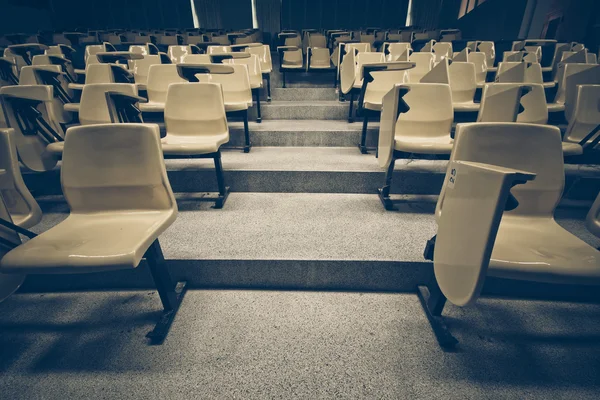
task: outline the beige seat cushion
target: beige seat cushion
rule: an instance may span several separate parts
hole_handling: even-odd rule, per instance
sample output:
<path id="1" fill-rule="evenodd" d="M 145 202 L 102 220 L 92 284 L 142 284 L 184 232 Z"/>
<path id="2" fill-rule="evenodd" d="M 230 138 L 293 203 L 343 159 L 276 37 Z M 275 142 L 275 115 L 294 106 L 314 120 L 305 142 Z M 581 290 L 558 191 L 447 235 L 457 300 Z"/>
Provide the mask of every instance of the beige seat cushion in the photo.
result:
<path id="1" fill-rule="evenodd" d="M 196 155 L 213 153 L 218 151 L 219 147 L 229 141 L 229 136 L 228 131 L 216 136 L 212 135 L 205 137 L 196 135 L 192 136 L 188 135 L 179 135 L 168 132 L 167 136 L 161 140 L 163 152 L 166 155 Z"/>
<path id="2" fill-rule="evenodd" d="M 395 139 L 394 144 L 394 149 L 400 151 L 412 153 L 439 154 L 451 154 L 453 143 L 447 132 L 443 132 L 439 135 L 448 135 L 447 141 L 439 137 L 434 137 L 430 138 L 424 137 L 412 137 L 408 139 L 405 137 Z"/>

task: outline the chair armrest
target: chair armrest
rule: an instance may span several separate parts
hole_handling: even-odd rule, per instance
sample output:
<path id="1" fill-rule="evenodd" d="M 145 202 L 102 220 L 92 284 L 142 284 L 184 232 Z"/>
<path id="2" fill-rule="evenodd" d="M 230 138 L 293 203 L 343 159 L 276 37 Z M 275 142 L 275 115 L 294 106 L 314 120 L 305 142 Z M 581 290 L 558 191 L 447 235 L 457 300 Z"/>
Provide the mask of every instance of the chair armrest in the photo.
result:
<path id="1" fill-rule="evenodd" d="M 197 74 L 230 74 L 234 73 L 234 68 L 230 66 L 221 64 L 177 64 L 177 69 L 179 76 L 191 82 L 200 82 L 196 77 Z"/>
<path id="2" fill-rule="evenodd" d="M 487 164 L 462 161 L 455 161 L 450 164 L 446 176 L 444 197 L 439 200 L 443 202 L 443 210 L 439 219 L 434 254 L 434 271 L 438 285 L 448 300 L 459 306 L 464 306 L 472 303 L 478 298 L 484 283 L 497 232 L 504 211 L 507 205 L 512 209 L 519 205 L 515 199 L 511 200 L 510 189 L 514 186 L 534 179 L 536 174 Z"/>

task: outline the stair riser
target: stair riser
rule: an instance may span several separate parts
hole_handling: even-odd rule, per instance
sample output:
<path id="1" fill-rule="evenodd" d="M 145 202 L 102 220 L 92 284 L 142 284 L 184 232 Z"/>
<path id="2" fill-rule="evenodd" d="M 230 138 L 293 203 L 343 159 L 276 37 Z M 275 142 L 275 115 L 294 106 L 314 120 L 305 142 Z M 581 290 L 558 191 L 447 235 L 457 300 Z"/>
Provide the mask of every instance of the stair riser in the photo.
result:
<path id="1" fill-rule="evenodd" d="M 265 120 L 347 120 L 349 109 L 349 103 L 333 103 L 330 105 L 312 105 L 308 101 L 306 105 L 298 105 L 297 103 L 289 104 L 285 102 L 279 102 L 275 103 L 261 103 L 262 119 Z M 250 109 L 249 114 L 251 120 L 256 119 L 257 114 L 256 105 Z"/>
<path id="2" fill-rule="evenodd" d="M 361 131 L 302 131 L 298 132 L 286 131 L 253 131 L 251 126 L 250 131 L 251 142 L 253 146 L 265 147 L 354 147 L 359 143 L 361 135 Z M 243 129 L 230 128 L 230 142 L 224 146 L 225 148 L 238 147 L 243 146 L 245 139 Z M 377 143 L 378 133 L 378 128 L 369 128 L 367 136 L 367 146 L 371 147 L 375 147 Z M 361 127 L 357 122 L 356 127 Z"/>
<path id="3" fill-rule="evenodd" d="M 333 101 L 338 100 L 338 95 L 334 88 L 288 88 L 284 89 L 279 87 L 272 87 L 271 92 L 273 101 Z"/>

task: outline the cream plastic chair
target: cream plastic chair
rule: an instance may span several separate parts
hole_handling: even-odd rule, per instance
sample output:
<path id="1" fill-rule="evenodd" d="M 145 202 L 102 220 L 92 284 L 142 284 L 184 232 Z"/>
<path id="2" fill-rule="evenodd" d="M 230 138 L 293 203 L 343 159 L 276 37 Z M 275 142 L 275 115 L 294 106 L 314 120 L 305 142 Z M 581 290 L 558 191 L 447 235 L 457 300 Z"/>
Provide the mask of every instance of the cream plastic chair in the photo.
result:
<path id="1" fill-rule="evenodd" d="M 132 72 L 134 76 L 135 82 L 139 89 L 146 89 L 147 81 L 148 79 L 149 69 L 152 65 L 156 65 L 161 64 L 161 59 L 159 55 L 145 55 L 143 59 L 139 60 L 135 60 L 129 61 L 129 68 Z"/>
<path id="2" fill-rule="evenodd" d="M 0 88 L 0 94 L 8 126 L 14 129 L 14 139 L 19 159 L 28 169 L 38 172 L 49 171 L 57 165 L 57 158 L 47 150 L 48 145 L 64 141 L 64 133 L 55 114 L 53 86 L 41 85 L 28 86 L 22 85 L 20 86 L 9 86 Z M 24 120 L 29 122 L 23 125 Z"/>
<path id="3" fill-rule="evenodd" d="M 600 193 L 594 202 L 587 215 L 586 220 L 586 228 L 593 234 L 598 237 L 600 237 Z"/>
<path id="4" fill-rule="evenodd" d="M 0 271 L 4 273 L 31 274 L 91 273 L 136 268 L 144 257 L 147 261 L 165 309 L 154 331 L 148 335 L 155 344 L 163 342 L 185 291 L 185 282 L 172 283 L 157 239 L 177 218 L 177 205 L 168 180 L 160 143 L 158 126 L 145 124 L 105 124 L 70 128 L 66 136 L 61 172 L 62 189 L 71 213 L 64 221 L 8 253 L 0 262 Z"/>
<path id="5" fill-rule="evenodd" d="M 253 105 L 252 95 L 247 67 L 244 65 L 235 64 L 223 65 L 213 64 L 212 67 L 220 67 L 218 73 L 210 73 L 210 69 L 202 73 L 198 73 L 197 78 L 199 82 L 217 83 L 221 84 L 223 92 L 226 113 L 236 113 L 241 115 L 244 121 L 245 139 L 244 152 L 248 153 L 251 147 L 248 124 L 248 109 Z M 233 72 L 222 72 L 225 68 L 232 68 Z M 211 65 L 199 65 L 199 67 L 211 67 Z"/>
<path id="6" fill-rule="evenodd" d="M 279 69 L 282 76 L 282 87 L 285 88 L 286 86 L 286 72 L 302 72 L 304 69 L 304 59 L 302 49 L 301 47 L 291 46 L 278 46 L 277 50 L 279 54 L 280 65 Z"/>
<path id="7" fill-rule="evenodd" d="M 82 92 L 79 113 L 79 120 L 82 125 L 103 124 L 111 122 L 106 100 L 106 92 L 117 92 L 132 96 L 137 96 L 137 90 L 136 85 L 132 84 L 116 83 L 105 83 L 103 84 L 90 84 L 85 86 Z"/>
<path id="8" fill-rule="evenodd" d="M 440 317 L 446 298 L 460 307 L 476 302 L 487 276 L 559 284 L 575 284 L 594 285 L 600 283 L 600 253 L 556 223 L 554 213 L 563 191 L 565 180 L 560 131 L 557 127 L 531 124 L 476 123 L 458 125 L 452 154 L 436 210 L 438 229 L 433 256 L 436 285 L 430 285 L 428 290 L 419 287 L 419 294 L 427 315 Z M 437 318 L 431 318 L 432 326 L 441 345 L 455 345 L 457 340 L 439 340 L 452 338 Z M 523 186 L 510 187 L 534 179 Z"/>
<path id="9" fill-rule="evenodd" d="M 340 71 L 340 84 L 341 90 L 344 95 L 350 94 L 348 121 L 350 123 L 354 122 L 354 101 L 357 95 L 359 95 L 363 85 L 363 66 L 366 65 L 379 63 L 383 63 L 385 58 L 383 53 L 359 52 L 351 49 L 350 53 L 346 54 L 342 60 Z"/>
<path id="10" fill-rule="evenodd" d="M 19 76 L 19 85 L 32 85 L 43 84 L 39 82 L 37 76 L 36 78 L 35 70 L 41 69 L 42 70 L 52 71 L 58 73 L 62 73 L 61 67 L 57 65 L 39 65 L 33 66 L 26 66 L 21 68 L 21 72 Z"/>
<path id="11" fill-rule="evenodd" d="M 206 199 L 215 202 L 215 208 L 219 209 L 223 207 L 229 193 L 229 188 L 225 186 L 221 162 L 220 146 L 229 141 L 229 133 L 226 116 L 221 85 L 216 83 L 189 83 L 176 83 L 169 85 L 165 111 L 166 136 L 162 140 L 162 147 L 165 157 L 175 157 L 214 158 L 219 192 L 217 199 Z"/>
<path id="12" fill-rule="evenodd" d="M 488 68 L 487 60 L 486 58 L 486 54 L 481 52 L 472 52 L 468 54 L 468 62 L 472 62 L 475 66 L 476 75 L 476 79 L 477 85 L 481 87 L 485 84 L 487 76 Z"/>
<path id="13" fill-rule="evenodd" d="M 245 51 L 258 56 L 261 66 L 261 71 L 264 79 L 266 79 L 267 85 L 267 101 L 270 102 L 271 100 L 271 90 L 270 75 L 273 69 L 272 64 L 272 60 L 269 45 L 261 45 L 263 46 L 258 46 L 246 47 Z"/>
<path id="14" fill-rule="evenodd" d="M 414 62 L 415 64 L 415 68 L 409 71 L 409 78 L 411 83 L 419 83 L 423 77 L 433 69 L 435 62 L 435 56 L 433 53 L 419 52 L 413 52 L 409 57 L 409 61 Z"/>
<path id="15" fill-rule="evenodd" d="M 73 90 L 83 90 L 83 87 L 88 84 L 103 83 L 113 83 L 115 82 L 113 70 L 113 67 L 117 66 L 124 69 L 124 66 L 117 64 L 92 64 L 87 67 L 87 72 L 85 75 L 85 84 L 69 83 L 68 87 Z"/>
<path id="16" fill-rule="evenodd" d="M 168 49 L 168 55 L 174 65 L 175 64 L 182 63 L 184 58 L 188 55 L 192 54 L 191 46 L 187 45 L 171 45 Z"/>
<path id="17" fill-rule="evenodd" d="M 474 97 L 477 87 L 475 64 L 470 62 L 457 62 L 449 65 L 448 73 L 449 72 L 450 85 L 452 92 L 452 98 L 454 109 L 455 111 L 460 112 L 479 111 L 480 104 L 474 102 Z"/>
<path id="18" fill-rule="evenodd" d="M 41 220 L 42 216 L 42 212 L 38 204 L 31 194 L 24 182 L 21 173 L 15 140 L 15 133 L 12 128 L 0 129 L 0 170 L 4 170 L 5 174 L 0 177 L 0 196 L 14 224 L 22 228 L 30 228 L 38 224 Z"/>
<path id="19" fill-rule="evenodd" d="M 577 89 L 578 85 L 600 85 L 600 66 L 595 64 L 565 64 L 564 81 L 564 96 L 565 118 L 569 121 L 572 119 L 574 111 L 574 106 L 577 99 Z M 558 98 L 559 93 L 557 93 Z"/>
<path id="20" fill-rule="evenodd" d="M 516 122 L 520 111 L 520 107 L 523 96 L 531 90 L 530 86 L 524 84 L 514 83 L 487 83 L 483 89 L 481 105 L 476 122 Z"/>
<path id="21" fill-rule="evenodd" d="M 357 89 L 362 88 L 363 82 L 363 66 L 366 65 L 385 62 L 385 57 L 383 53 L 365 52 L 359 52 L 356 57 L 355 78 L 353 87 Z"/>
<path id="22" fill-rule="evenodd" d="M 147 103 L 140 103 L 139 107 L 142 112 L 164 112 L 169 84 L 186 82 L 186 80 L 180 77 L 177 71 L 177 66 L 174 64 L 162 64 L 160 65 L 152 65 L 149 70 L 147 87 L 148 101 Z"/>
<path id="23" fill-rule="evenodd" d="M 397 84 L 401 84 L 408 83 L 408 71 L 414 67 L 414 63 L 404 62 L 387 62 L 389 63 L 371 64 L 363 64 L 361 75 L 364 77 L 358 104 L 359 115 L 363 114 L 363 126 L 359 148 L 362 154 L 368 154 L 366 144 L 369 118 L 370 114 L 380 113 L 382 108 L 383 98 Z"/>
<path id="24" fill-rule="evenodd" d="M 576 155 L 581 154 L 586 150 L 596 148 L 600 135 L 598 128 L 600 125 L 600 85 L 580 85 L 576 87 L 577 89 L 577 94 L 574 106 L 574 110 L 563 139 L 563 150 L 565 150 L 565 155 Z M 568 145 L 574 146 L 568 153 L 564 148 Z"/>
<path id="25" fill-rule="evenodd" d="M 185 56 L 184 55 L 182 62 L 182 63 L 189 64 L 210 64 L 211 62 L 211 56 L 207 54 L 189 54 Z"/>
<path id="26" fill-rule="evenodd" d="M 503 62 L 519 62 L 523 61 L 523 58 L 525 54 L 524 51 L 508 51 L 503 53 L 502 63 Z"/>
<path id="27" fill-rule="evenodd" d="M 427 83 L 412 83 L 403 85 L 397 85 L 384 96 L 379 135 L 378 148 L 378 159 L 379 165 L 387 170 L 384 186 L 379 189 L 379 197 L 386 210 L 394 210 L 393 202 L 390 198 L 390 192 L 395 162 L 404 153 L 427 154 L 450 154 L 453 144 L 451 137 L 451 132 L 454 115 L 452 104 L 452 93 L 449 84 Z"/>
<path id="28" fill-rule="evenodd" d="M 383 48 L 383 52 L 385 55 L 385 59 L 387 62 L 398 61 L 404 61 L 408 62 L 412 50 L 410 44 L 411 43 L 384 43 Z"/>
<path id="29" fill-rule="evenodd" d="M 432 50 L 436 58 L 435 62 L 438 63 L 445 59 L 451 59 L 453 54 L 452 43 L 448 42 L 438 42 L 433 45 Z"/>
<path id="30" fill-rule="evenodd" d="M 486 55 L 486 62 L 488 66 L 488 70 L 492 71 L 496 70 L 494 66 L 496 58 L 495 43 L 492 41 L 482 41 L 477 43 L 476 51 L 480 52 Z"/>
<path id="31" fill-rule="evenodd" d="M 149 50 L 147 45 L 130 45 L 129 48 L 129 52 L 135 53 L 137 54 L 141 54 L 145 56 L 150 54 Z"/>
<path id="32" fill-rule="evenodd" d="M 21 286 L 24 281 L 26 276 L 23 274 L 4 274 L 0 273 L 0 302 L 1 302 L 12 294 Z M 15 228 L 11 229 L 13 225 L 9 225 L 11 228 L 0 225 L 0 261 L 9 250 L 21 244 L 21 239 Z M 6 171 L 0 169 L 0 220 L 4 220 L 8 224 L 12 224 L 11 217 L 2 199 L 3 179 L 6 175 Z"/>
<path id="33" fill-rule="evenodd" d="M 248 73 L 251 90 L 254 95 L 257 107 L 257 123 L 261 123 L 262 121 L 260 106 L 260 90 L 263 86 L 263 82 L 260 62 L 258 56 L 251 54 L 249 58 L 236 58 L 228 59 L 223 61 L 224 64 L 230 64 L 245 65 L 247 69 Z"/>
<path id="34" fill-rule="evenodd" d="M 586 63 L 589 64 L 598 64 L 597 55 L 594 53 L 587 53 L 586 59 Z"/>

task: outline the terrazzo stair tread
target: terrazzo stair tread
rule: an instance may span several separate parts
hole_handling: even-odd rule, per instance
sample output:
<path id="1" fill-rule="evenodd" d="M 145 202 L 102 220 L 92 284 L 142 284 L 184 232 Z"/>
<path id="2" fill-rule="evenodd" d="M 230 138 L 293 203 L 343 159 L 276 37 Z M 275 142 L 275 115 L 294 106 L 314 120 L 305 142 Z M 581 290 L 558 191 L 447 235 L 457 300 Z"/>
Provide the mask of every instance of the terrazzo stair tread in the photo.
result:
<path id="1" fill-rule="evenodd" d="M 207 203 L 179 197 L 178 201 L 179 213 L 177 221 L 160 236 L 161 246 L 174 276 L 185 278 L 193 287 L 284 288 L 323 290 L 355 290 L 414 291 L 415 285 L 428 281 L 431 273 L 431 263 L 425 261 L 422 254 L 425 242 L 435 234 L 434 204 L 414 203 L 402 203 L 394 213 L 384 211 L 376 195 L 330 194 L 232 193 L 223 209 L 215 210 Z M 143 266 L 137 270 L 65 277 L 29 277 L 27 283 L 27 290 L 127 287 L 152 287 L 150 276 Z M 584 224 L 586 209 L 558 209 L 556 218 L 561 225 L 594 247 L 600 246 L 600 240 L 586 230 Z M 43 232 L 66 218 L 68 211 L 65 201 L 41 199 L 40 204 L 44 212 L 42 222 L 33 228 L 33 232 Z"/>

